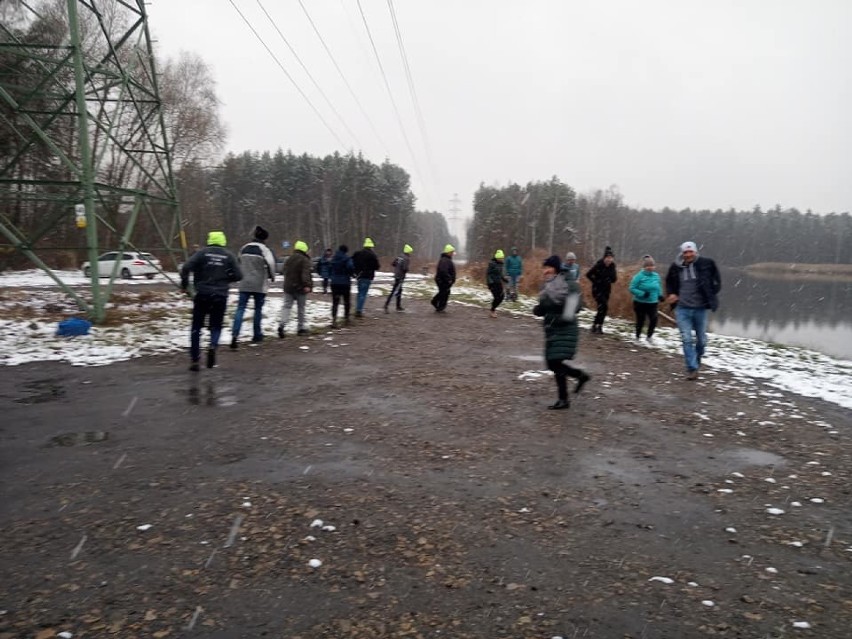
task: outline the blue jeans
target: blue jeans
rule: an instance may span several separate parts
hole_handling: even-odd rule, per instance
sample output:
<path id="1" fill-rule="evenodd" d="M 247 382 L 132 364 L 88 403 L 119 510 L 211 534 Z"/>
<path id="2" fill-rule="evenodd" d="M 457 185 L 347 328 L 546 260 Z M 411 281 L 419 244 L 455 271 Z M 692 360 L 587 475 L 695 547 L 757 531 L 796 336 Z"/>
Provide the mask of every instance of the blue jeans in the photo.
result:
<path id="1" fill-rule="evenodd" d="M 676 322 L 681 334 L 683 351 L 686 367 L 691 372 L 699 369 L 707 341 L 706 332 L 708 317 L 708 308 L 691 308 L 678 305 L 675 310 Z"/>
<path id="2" fill-rule="evenodd" d="M 370 286 L 373 280 L 364 278 L 359 278 L 357 281 L 357 295 L 356 312 L 360 314 L 363 310 Z"/>
<path id="3" fill-rule="evenodd" d="M 235 340 L 239 335 L 244 315 L 250 298 L 254 298 L 253 335 L 253 340 L 260 341 L 263 337 L 261 325 L 262 317 L 262 309 L 264 305 L 266 294 L 259 292 L 246 292 L 240 291 L 239 296 L 238 303 L 232 327 L 232 336 Z"/>

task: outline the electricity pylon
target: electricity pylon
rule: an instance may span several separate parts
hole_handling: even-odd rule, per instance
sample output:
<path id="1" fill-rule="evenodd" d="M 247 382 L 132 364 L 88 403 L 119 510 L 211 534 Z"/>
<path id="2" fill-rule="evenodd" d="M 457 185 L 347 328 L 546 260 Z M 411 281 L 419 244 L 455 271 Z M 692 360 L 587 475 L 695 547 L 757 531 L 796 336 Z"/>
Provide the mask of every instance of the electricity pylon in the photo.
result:
<path id="1" fill-rule="evenodd" d="M 23 14 L 17 25 L 0 23 L 0 226 L 0 249 L 20 252 L 51 277 L 95 323 L 105 320 L 105 309 L 118 269 L 118 260 L 106 286 L 101 285 L 97 265 L 98 249 L 158 252 L 174 266 L 186 250 L 155 63 L 144 0 L 67 0 L 67 24 L 56 27 L 56 15 L 45 16 L 25 3 L 19 3 L 31 13 Z M 60 251 L 76 257 L 84 251 L 91 265 L 90 299 L 64 282 L 51 266 Z"/>

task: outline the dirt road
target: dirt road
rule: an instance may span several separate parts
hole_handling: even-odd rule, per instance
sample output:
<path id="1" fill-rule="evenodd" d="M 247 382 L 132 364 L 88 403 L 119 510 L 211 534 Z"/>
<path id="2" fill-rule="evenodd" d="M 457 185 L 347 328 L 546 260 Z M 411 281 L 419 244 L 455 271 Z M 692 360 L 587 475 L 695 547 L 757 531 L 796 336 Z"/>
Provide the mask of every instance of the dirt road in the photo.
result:
<path id="1" fill-rule="evenodd" d="M 568 411 L 547 411 L 556 394 L 552 378 L 519 380 L 524 371 L 541 368 L 542 327 L 529 316 L 488 318 L 487 311 L 453 304 L 446 315 L 435 314 L 424 300 L 413 300 L 404 314 L 370 313 L 352 329 L 223 350 L 218 368 L 190 374 L 185 355 L 140 359 L 95 369 L 45 364 L 0 369 L 2 515 L 0 637 L 53 637 L 63 630 L 77 637 L 352 637 L 542 638 L 849 637 L 852 620 L 852 512 L 850 505 L 849 411 L 823 402 L 796 397 L 708 370 L 698 382 L 684 382 L 680 360 L 603 335 L 583 334 L 579 362 L 594 378 Z"/>

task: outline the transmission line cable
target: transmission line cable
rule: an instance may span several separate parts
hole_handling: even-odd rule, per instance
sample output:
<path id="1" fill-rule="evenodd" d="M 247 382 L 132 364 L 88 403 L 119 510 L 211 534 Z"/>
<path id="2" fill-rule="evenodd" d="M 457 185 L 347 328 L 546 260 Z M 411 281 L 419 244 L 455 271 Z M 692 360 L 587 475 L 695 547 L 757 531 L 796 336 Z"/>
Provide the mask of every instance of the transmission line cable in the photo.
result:
<path id="1" fill-rule="evenodd" d="M 361 0 L 356 0 L 363 23 L 367 32 L 370 43 L 393 108 L 398 124 L 407 148 L 411 156 L 415 171 L 421 182 L 425 185 L 416 157 L 404 127 L 401 116 L 383 66 L 364 12 L 361 4 Z"/>
<path id="2" fill-rule="evenodd" d="M 317 27 L 302 0 L 298 0 L 299 4 L 330 59 L 362 114 L 368 123 L 374 135 L 375 135 L 384 151 L 387 157 L 389 154 L 388 149 L 385 143 L 371 119 L 347 79 L 323 37 Z"/>
<path id="3" fill-rule="evenodd" d="M 309 98 L 286 69 L 274 53 L 262 38 L 251 23 L 232 0 L 228 0 L 264 48 L 295 88 L 308 104 L 312 110 L 322 123 L 332 135 L 344 150 L 347 146 L 341 139 Z"/>
<path id="4" fill-rule="evenodd" d="M 436 174 L 434 162 L 423 116 L 412 75 L 395 10 L 393 0 L 387 0 L 387 2 L 393 25 L 406 77 L 409 90 L 414 107 L 419 130 L 422 138 L 433 183 L 436 182 Z"/>
<path id="5" fill-rule="evenodd" d="M 355 133 L 350 128 L 315 79 L 298 54 L 279 28 L 275 21 L 265 8 L 260 0 L 255 0 L 271 24 L 295 58 L 331 110 L 345 129 L 353 139 L 358 147 L 362 148 L 363 146 Z"/>

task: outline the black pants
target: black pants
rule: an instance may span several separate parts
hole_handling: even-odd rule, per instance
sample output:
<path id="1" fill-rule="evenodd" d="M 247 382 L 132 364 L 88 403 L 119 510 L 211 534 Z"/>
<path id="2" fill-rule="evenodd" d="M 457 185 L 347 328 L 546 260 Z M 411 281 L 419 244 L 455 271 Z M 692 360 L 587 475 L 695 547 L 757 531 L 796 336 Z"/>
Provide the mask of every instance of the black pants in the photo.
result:
<path id="1" fill-rule="evenodd" d="M 217 348 L 222 329 L 227 300 L 227 295 L 219 295 L 198 293 L 194 296 L 190 340 L 190 353 L 192 362 L 198 362 L 200 358 L 200 334 L 203 327 L 205 318 L 209 315 L 209 324 L 210 338 L 209 349 Z"/>
<path id="2" fill-rule="evenodd" d="M 331 284 L 332 302 L 332 321 L 336 321 L 338 308 L 342 299 L 344 309 L 344 317 L 347 321 L 350 317 L 351 299 L 351 285 L 337 285 Z"/>
<path id="3" fill-rule="evenodd" d="M 597 306 L 597 311 L 593 323 L 596 325 L 602 325 L 606 317 L 608 310 L 608 306 L 609 294 L 605 295 L 600 295 L 595 298 Z"/>
<path id="4" fill-rule="evenodd" d="M 491 292 L 493 298 L 491 306 L 491 312 L 495 311 L 505 299 L 504 287 L 502 283 L 498 284 L 490 284 L 488 285 Z"/>
<path id="5" fill-rule="evenodd" d="M 392 290 L 388 296 L 384 306 L 387 308 L 391 302 L 392 298 L 396 297 L 396 308 L 401 310 L 401 299 L 403 284 L 403 279 L 399 278 L 395 278 Z"/>
<path id="6" fill-rule="evenodd" d="M 656 328 L 658 319 L 658 304 L 655 302 L 647 303 L 634 301 L 633 305 L 636 318 L 636 323 L 635 332 L 638 339 L 641 335 L 646 317 L 648 320 L 648 329 L 647 334 L 648 338 L 652 337 Z"/>
<path id="7" fill-rule="evenodd" d="M 568 400 L 567 383 L 567 377 L 579 378 L 583 375 L 583 371 L 568 365 L 562 360 L 557 360 L 547 360 L 547 366 L 554 374 L 558 390 L 558 398 L 561 400 Z"/>
<path id="8" fill-rule="evenodd" d="M 431 303 L 436 310 L 437 311 L 443 311 L 447 306 L 452 286 L 451 284 L 437 283 L 438 291 L 431 301 Z"/>

